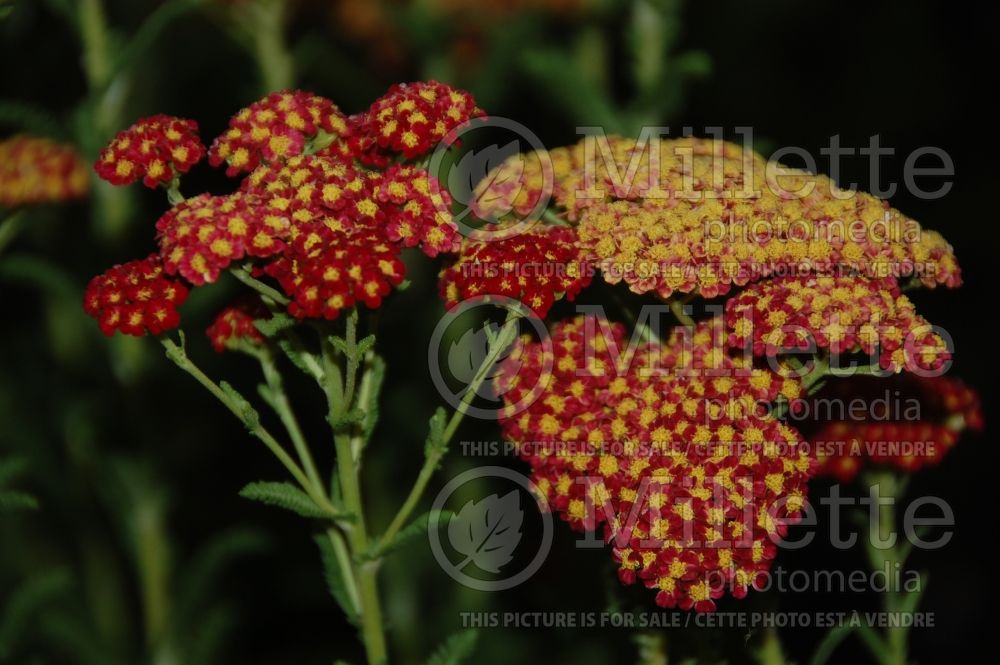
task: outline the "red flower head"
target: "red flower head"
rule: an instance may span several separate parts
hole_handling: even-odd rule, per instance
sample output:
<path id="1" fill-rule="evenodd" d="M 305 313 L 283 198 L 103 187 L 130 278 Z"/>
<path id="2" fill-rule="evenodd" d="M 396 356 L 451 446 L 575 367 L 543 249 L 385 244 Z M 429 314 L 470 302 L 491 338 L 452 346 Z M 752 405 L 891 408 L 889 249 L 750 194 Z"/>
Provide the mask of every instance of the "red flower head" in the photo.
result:
<path id="1" fill-rule="evenodd" d="M 97 320 L 103 333 L 110 336 L 117 331 L 127 335 L 140 336 L 147 334 L 157 335 L 179 326 L 180 320 L 176 307 L 183 303 L 189 293 L 187 288 L 182 282 L 166 277 L 158 255 L 154 254 L 146 258 L 115 266 L 103 274 L 92 279 L 85 292 L 84 307 L 86 313 Z"/>
<path id="2" fill-rule="evenodd" d="M 304 153 L 308 142 L 315 140 L 322 143 L 340 141 L 347 133 L 346 117 L 333 102 L 308 92 L 300 91 L 285 91 L 273 93 L 241 110 L 231 119 L 228 130 L 213 142 L 209 156 L 210 162 L 214 167 L 227 162 L 227 175 L 232 176 L 255 169 L 259 164 L 276 162 Z"/>
<path id="3" fill-rule="evenodd" d="M 216 282 L 221 271 L 228 268 L 231 263 L 247 257 L 270 257 L 284 248 L 283 238 L 287 235 L 290 223 L 282 212 L 264 205 L 253 196 L 237 193 L 229 196 L 213 196 L 205 194 L 184 201 L 167 212 L 157 223 L 157 238 L 165 268 L 169 274 L 179 274 L 196 286 Z"/>
<path id="4" fill-rule="evenodd" d="M 251 298 L 245 298 L 233 305 L 228 306 L 219 313 L 206 332 L 215 351 L 220 353 L 228 349 L 238 349 L 245 345 L 253 347 L 263 345 L 264 337 L 255 326 L 254 321 L 268 316 L 268 312 L 258 296 L 255 295 Z"/>
<path id="5" fill-rule="evenodd" d="M 487 296 L 502 296 L 516 299 L 531 308 L 537 316 L 544 317 L 555 301 L 564 296 L 571 301 L 592 280 L 590 266 L 583 261 L 575 244 L 576 234 L 572 228 L 536 226 L 529 232 L 494 241 L 465 240 L 456 261 L 441 271 L 439 289 L 449 308 L 468 298 Z"/>
<path id="6" fill-rule="evenodd" d="M 787 349 L 807 349 L 811 343 L 834 354 L 863 352 L 872 356 L 878 354 L 878 365 L 893 371 L 938 370 L 951 356 L 946 343 L 916 311 L 911 301 L 901 293 L 894 278 L 874 280 L 858 276 L 834 277 L 808 275 L 803 277 L 784 277 L 767 280 L 752 285 L 725 303 L 731 346 L 751 349 L 755 355 L 773 356 Z"/>
<path id="7" fill-rule="evenodd" d="M 854 413 L 833 414 L 834 420 L 817 423 L 818 429 L 810 438 L 815 448 L 820 465 L 818 473 L 832 476 L 843 482 L 850 482 L 865 466 L 873 465 L 887 466 L 910 472 L 939 463 L 957 442 L 964 430 L 980 431 L 983 427 L 982 405 L 978 393 L 959 380 L 945 376 L 923 377 L 906 374 L 886 380 L 869 377 L 854 377 L 833 383 L 816 397 L 816 401 L 826 400 L 830 403 L 848 403 L 852 400 L 862 400 L 872 408 L 860 418 Z"/>
<path id="8" fill-rule="evenodd" d="M 375 199 L 385 210 L 385 224 L 388 238 L 407 247 L 420 246 L 426 255 L 434 257 L 441 253 L 450 253 L 458 250 L 459 242 L 456 225 L 450 212 L 451 196 L 427 170 L 397 165 L 390 168 L 373 181 Z"/>
<path id="9" fill-rule="evenodd" d="M 384 297 L 403 280 L 405 268 L 399 257 L 399 246 L 387 240 L 383 232 L 373 226 L 348 223 L 331 217 L 304 227 L 295 227 L 296 234 L 282 254 L 262 269 L 264 273 L 275 278 L 292 301 L 288 312 L 299 318 L 336 318 L 341 311 L 362 302 L 371 309 L 379 307 Z"/>
<path id="10" fill-rule="evenodd" d="M 521 456 L 530 463 L 539 495 L 575 529 L 595 530 L 602 525 L 624 584 L 640 581 L 657 592 L 656 601 L 660 606 L 710 611 L 727 589 L 740 598 L 769 567 L 776 550 L 774 542 L 801 513 L 812 463 L 796 432 L 757 406 L 772 393 L 771 381 L 759 382 L 767 370 L 730 371 L 736 367 L 724 352 L 724 335 L 719 321 L 699 326 L 692 336 L 676 336 L 666 346 L 642 345 L 628 359 L 623 326 L 598 318 L 579 318 L 556 325 L 552 332 L 552 373 L 541 396 L 522 413 L 501 420 L 505 436 L 518 443 Z M 547 365 L 544 345 L 524 340 L 503 364 L 496 388 L 510 406 L 536 381 L 538 368 Z"/>
<path id="11" fill-rule="evenodd" d="M 154 188 L 160 185 L 169 185 L 175 177 L 186 172 L 204 156 L 205 149 L 198 135 L 198 126 L 195 121 L 161 114 L 139 120 L 127 129 L 119 133 L 101 153 L 95 165 L 95 170 L 101 178 L 115 185 L 130 184 L 141 178 L 147 187 Z"/>
<path id="12" fill-rule="evenodd" d="M 409 159 L 429 152 L 452 130 L 483 114 L 470 94 L 435 81 L 393 85 L 385 95 L 374 102 L 366 112 L 352 118 L 353 133 L 352 140 L 355 146 L 355 152 L 364 163 L 376 166 L 386 166 L 397 154 Z"/>
<path id="13" fill-rule="evenodd" d="M 65 201 L 80 198 L 86 195 L 89 185 L 87 169 L 78 153 L 72 146 L 60 144 L 48 139 L 19 135 L 0 141 L 0 207 L 8 209 L 26 205 Z"/>

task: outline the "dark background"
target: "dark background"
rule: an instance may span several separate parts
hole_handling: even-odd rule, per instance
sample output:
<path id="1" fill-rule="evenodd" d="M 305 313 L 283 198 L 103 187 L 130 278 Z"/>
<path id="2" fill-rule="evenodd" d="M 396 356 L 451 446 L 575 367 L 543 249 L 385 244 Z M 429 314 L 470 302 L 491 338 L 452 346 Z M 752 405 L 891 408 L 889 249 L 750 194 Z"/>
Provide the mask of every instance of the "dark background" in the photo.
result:
<path id="1" fill-rule="evenodd" d="M 74 586 L 60 606 L 101 625 L 102 638 L 135 662 L 143 659 L 139 582 L 130 535 L 137 503 L 161 505 L 173 572 L 170 588 L 181 589 L 187 565 L 213 537 L 237 524 L 260 534 L 266 547 L 223 566 L 207 595 L 234 610 L 219 663 L 330 662 L 332 653 L 357 663 L 361 650 L 322 584 L 319 561 L 307 527 L 290 516 L 240 500 L 236 493 L 249 480 L 281 478 L 272 458 L 192 382 L 172 369 L 150 340 L 105 342 L 76 308 L 86 281 L 112 263 L 144 255 L 152 248 L 153 224 L 164 205 L 160 193 L 142 190 L 131 226 L 112 238 L 97 238 L 87 205 L 44 211 L 8 255 L 43 255 L 60 285 L 42 289 L 0 271 L 0 456 L 16 453 L 30 458 L 32 471 L 24 486 L 42 499 L 42 512 L 0 520 L 0 599 L 24 577 L 59 566 L 71 571 Z M 963 268 L 965 284 L 958 292 L 922 291 L 913 296 L 925 317 L 949 330 L 956 342 L 955 373 L 982 392 L 986 408 L 987 432 L 966 438 L 939 466 L 916 475 L 909 494 L 941 496 L 953 506 L 958 524 L 953 541 L 941 551 L 915 554 L 914 565 L 929 572 L 930 582 L 922 607 L 935 613 L 938 626 L 912 633 L 912 658 L 928 664 L 973 655 L 991 643 L 996 467 L 990 422 L 995 404 L 995 296 L 990 272 L 997 248 L 991 199 L 996 191 L 994 12 L 985 3 L 879 2 L 691 2 L 682 6 L 675 51 L 707 54 L 712 72 L 688 81 L 661 119 L 672 127 L 751 126 L 761 146 L 801 146 L 814 155 L 837 133 L 845 146 L 861 147 L 875 134 L 898 155 L 883 162 L 882 182 L 900 182 L 904 156 L 924 145 L 940 146 L 955 162 L 954 189 L 941 200 L 921 200 L 901 190 L 891 204 L 951 240 Z M 599 11 L 499 13 L 488 31 L 463 29 L 464 16 L 424 34 L 401 32 L 383 42 L 352 34 L 342 14 L 320 2 L 297 3 L 288 35 L 298 45 L 298 85 L 335 100 L 346 112 L 358 112 L 395 80 L 415 80 L 443 70 L 474 93 L 489 112 L 528 124 L 551 147 L 575 140 L 574 127 L 593 119 L 519 67 L 503 45 L 506 38 L 518 50 L 569 47 L 584 29 L 603 33 L 610 57 L 607 87 L 610 102 L 624 105 L 632 96 L 619 2 Z M 576 551 L 569 531 L 557 525 L 553 553 L 535 578 L 511 592 L 486 595 L 460 589 L 434 565 L 423 542 L 397 556 L 383 576 L 394 646 L 410 663 L 460 626 L 460 611 L 602 611 L 617 592 L 607 552 Z M 439 401 L 423 362 L 430 333 L 443 310 L 436 298 L 433 267 L 411 267 L 412 286 L 381 312 L 379 343 L 390 369 L 380 429 L 368 457 L 366 489 L 378 525 L 386 522 L 418 468 L 427 418 Z M 218 14 L 194 13 L 172 22 L 143 57 L 127 103 L 130 118 L 161 112 L 196 118 L 206 140 L 220 132 L 233 112 L 260 96 L 261 83 L 248 53 L 220 31 Z M 28 101 L 48 109 L 71 137 L 74 111 L 87 93 L 78 38 L 50 4 L 21 1 L 0 25 L 0 97 Z M 509 631 L 485 630 L 477 654 L 483 662 L 636 662 L 628 631 Z M 236 286 L 227 283 L 193 297 L 185 315 L 193 352 L 213 376 L 235 376 L 234 383 L 252 389 L 255 369 L 247 359 L 215 356 L 198 332 Z M 878 597 L 770 594 L 722 603 L 722 609 L 875 609 Z M 694 637 L 668 634 L 670 646 L 746 662 L 760 636 L 734 631 L 700 631 Z M 864 568 L 864 552 L 838 553 L 820 540 L 778 560 L 787 569 Z M 108 2 L 111 22 L 128 34 L 159 2 Z M 785 630 L 780 635 L 791 659 L 806 662 L 823 631 Z M 293 387 L 314 440 L 322 441 L 319 397 L 298 383 Z M 203 163 L 186 179 L 185 190 L 227 191 L 226 179 Z M 50 662 L 77 662 L 78 652 L 47 634 L 36 639 Z M 843 177 L 868 190 L 868 161 L 858 157 L 843 160 Z M 491 424 L 467 422 L 458 437 L 473 440 L 499 436 Z M 485 461 L 452 456 L 432 488 L 459 470 Z M 847 641 L 834 662 L 869 657 L 856 641 Z M 640 591 L 625 598 L 653 610 L 652 596 Z M 514 458 L 488 461 L 522 469 Z M 449 56 L 462 66 L 440 69 Z M 389 16 L 410 17 L 398 6 Z"/>

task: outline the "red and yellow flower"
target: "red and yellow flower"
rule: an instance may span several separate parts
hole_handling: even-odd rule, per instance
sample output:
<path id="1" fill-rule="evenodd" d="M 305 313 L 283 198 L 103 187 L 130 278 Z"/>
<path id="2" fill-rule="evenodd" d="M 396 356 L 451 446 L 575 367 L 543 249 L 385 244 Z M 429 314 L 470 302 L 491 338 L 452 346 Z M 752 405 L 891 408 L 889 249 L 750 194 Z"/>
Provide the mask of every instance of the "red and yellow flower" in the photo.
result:
<path id="1" fill-rule="evenodd" d="M 141 179 L 146 187 L 169 186 L 177 176 L 186 172 L 204 157 L 205 149 L 199 137 L 197 122 L 190 120 L 161 114 L 141 119 L 127 129 L 121 132 L 102 150 L 95 165 L 95 170 L 101 178 L 115 185 L 127 185 Z"/>
<path id="2" fill-rule="evenodd" d="M 84 307 L 87 314 L 96 319 L 103 333 L 110 336 L 117 332 L 132 336 L 157 335 L 180 326 L 180 318 L 176 308 L 184 302 L 188 294 L 188 289 L 181 281 L 167 277 L 158 256 L 154 254 L 146 258 L 114 266 L 103 274 L 92 279 L 85 292 Z"/>

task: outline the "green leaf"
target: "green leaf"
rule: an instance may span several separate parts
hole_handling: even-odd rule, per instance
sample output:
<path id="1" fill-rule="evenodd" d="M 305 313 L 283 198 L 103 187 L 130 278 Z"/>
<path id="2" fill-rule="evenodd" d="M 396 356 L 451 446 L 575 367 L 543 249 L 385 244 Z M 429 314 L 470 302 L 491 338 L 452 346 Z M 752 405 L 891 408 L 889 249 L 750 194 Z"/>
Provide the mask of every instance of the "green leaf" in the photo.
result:
<path id="1" fill-rule="evenodd" d="M 467 630 L 453 635 L 446 639 L 428 660 L 426 665 L 459 665 L 471 656 L 475 648 L 479 633 L 475 630 Z"/>
<path id="2" fill-rule="evenodd" d="M 331 345 L 338 351 L 342 353 L 346 356 L 350 355 L 349 354 L 349 346 L 344 338 L 336 335 L 332 335 L 328 338 Z"/>
<path id="3" fill-rule="evenodd" d="M 572 120 L 578 124 L 603 127 L 608 134 L 623 134 L 621 121 L 605 91 L 584 75 L 572 58 L 560 51 L 554 49 L 527 51 L 521 58 L 522 66 L 529 76 L 548 91 L 547 99 L 559 99 L 562 106 L 570 115 Z"/>
<path id="4" fill-rule="evenodd" d="M 276 313 L 269 319 L 262 319 L 253 321 L 255 326 L 266 338 L 274 338 L 284 331 L 297 325 L 297 321 L 292 317 L 283 313 Z"/>
<path id="5" fill-rule="evenodd" d="M 440 511 L 431 511 L 416 518 L 408 525 L 399 531 L 391 541 L 381 546 L 378 550 L 367 556 L 362 556 L 361 560 L 368 560 L 377 559 L 393 553 L 409 545 L 425 535 L 428 531 L 432 520 L 438 528 L 446 526 L 454 516 L 453 511 L 444 510 Z"/>
<path id="6" fill-rule="evenodd" d="M 10 594 L 0 616 L 0 659 L 12 651 L 14 646 L 20 639 L 35 615 L 39 613 L 69 588 L 72 579 L 65 570 L 57 570 L 34 577 L 24 582 Z"/>
<path id="7" fill-rule="evenodd" d="M 842 624 L 829 631 L 816 648 L 809 665 L 825 665 L 837 647 L 853 632 L 855 628 L 848 624 Z"/>
<path id="8" fill-rule="evenodd" d="M 288 510 L 306 518 L 315 519 L 348 519 L 347 515 L 334 515 L 318 506 L 304 491 L 286 482 L 255 482 L 247 485 L 239 493 L 241 497 Z"/>
<path id="9" fill-rule="evenodd" d="M 39 507 L 38 501 L 32 496 L 23 492 L 11 490 L 0 491 L 0 512 L 8 512 L 18 510 L 37 510 Z"/>
<path id="10" fill-rule="evenodd" d="M 314 377 L 319 380 L 313 370 L 305 361 L 303 357 L 303 352 L 298 349 L 293 343 L 286 339 L 279 339 L 277 342 L 279 347 L 285 355 L 293 364 L 293 365 L 306 374 Z"/>
<path id="11" fill-rule="evenodd" d="M 366 416 L 365 411 L 360 408 L 355 408 L 337 417 L 327 419 L 331 428 L 337 431 L 350 426 L 364 421 Z"/>
<path id="12" fill-rule="evenodd" d="M 369 442 L 379 419 L 379 398 L 384 382 L 386 367 L 383 359 L 377 355 L 372 358 L 370 370 L 370 384 L 368 398 L 365 404 L 361 405 L 366 415 L 363 423 L 362 432 L 363 441 L 365 445 Z"/>
<path id="13" fill-rule="evenodd" d="M 443 454 L 446 446 L 444 439 L 444 430 L 446 426 L 447 418 L 446 413 L 443 407 L 438 407 L 429 422 L 429 430 L 425 444 L 425 457 L 429 458 L 433 456 Z"/>
<path id="14" fill-rule="evenodd" d="M 359 340 L 356 345 L 356 350 L 355 354 L 357 358 L 362 358 L 367 352 L 373 348 L 376 341 L 375 335 L 371 334 Z"/>
<path id="15" fill-rule="evenodd" d="M 320 550 L 321 558 L 328 589 L 351 623 L 357 623 L 359 616 L 359 611 L 347 590 L 347 586 L 345 582 L 345 576 L 350 575 L 351 571 L 343 569 L 341 565 L 329 536 L 322 534 L 317 534 L 314 539 Z"/>
<path id="16" fill-rule="evenodd" d="M 221 381 L 219 385 L 224 394 L 235 404 L 240 418 L 249 429 L 254 429 L 259 426 L 260 420 L 259 414 L 246 398 L 230 384 L 225 381 Z"/>

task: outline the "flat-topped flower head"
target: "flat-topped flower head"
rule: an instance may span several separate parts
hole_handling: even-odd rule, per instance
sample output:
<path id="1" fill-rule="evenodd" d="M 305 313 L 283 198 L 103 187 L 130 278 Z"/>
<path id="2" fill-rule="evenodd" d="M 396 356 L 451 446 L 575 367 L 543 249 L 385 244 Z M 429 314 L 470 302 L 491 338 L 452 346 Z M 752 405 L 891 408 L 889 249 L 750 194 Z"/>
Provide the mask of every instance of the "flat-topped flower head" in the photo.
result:
<path id="1" fill-rule="evenodd" d="M 763 157 L 726 142 L 693 138 L 672 139 L 645 143 L 610 136 L 607 140 L 586 139 L 575 145 L 538 154 L 515 155 L 491 172 L 476 191 L 474 211 L 485 220 L 513 212 L 525 215 L 545 199 L 567 220 L 578 223 L 579 238 L 587 259 L 599 266 L 605 280 L 613 284 L 624 282 L 634 293 L 655 293 L 665 298 L 677 293 L 693 293 L 707 297 L 723 295 L 738 286 L 795 270 L 831 274 L 846 270 L 873 276 L 917 277 L 924 285 L 955 287 L 961 283 L 961 273 L 952 248 L 938 233 L 927 230 L 881 200 L 865 193 L 840 190 L 828 177 L 782 167 L 782 176 L 775 176 Z"/>
<path id="2" fill-rule="evenodd" d="M 228 130 L 213 142 L 209 155 L 210 164 L 216 166 L 227 163 L 227 175 L 234 176 L 242 172 L 250 172 L 263 163 L 271 163 L 303 154 L 309 142 L 322 140 L 325 145 L 342 142 L 347 134 L 346 117 L 332 101 L 305 91 L 284 91 L 273 93 L 238 112 L 230 121 Z"/>
<path id="3" fill-rule="evenodd" d="M 525 410 L 501 421 L 505 436 L 519 445 L 520 454 L 532 466 L 534 482 L 548 505 L 575 529 L 603 529 L 624 584 L 640 582 L 655 591 L 658 605 L 710 612 L 725 591 L 742 598 L 761 574 L 767 571 L 776 551 L 774 542 L 801 513 L 813 464 L 798 433 L 758 407 L 761 372 L 719 372 L 730 366 L 720 346 L 721 326 L 700 325 L 693 335 L 674 338 L 662 348 L 653 343 L 638 347 L 630 360 L 623 360 L 628 338 L 623 327 L 599 318 L 578 318 L 554 325 L 550 353 L 539 343 L 524 339 L 501 367 L 497 391 L 509 405 L 521 398 L 519 389 L 532 384 L 537 371 L 551 360 L 552 374 L 540 397 Z"/>
<path id="4" fill-rule="evenodd" d="M 127 129 L 121 132 L 102 150 L 95 165 L 95 170 L 101 178 L 115 185 L 126 185 L 141 179 L 146 187 L 169 186 L 178 175 L 185 173 L 205 156 L 205 149 L 198 134 L 198 126 L 196 121 L 160 114 L 141 119 Z"/>
<path id="5" fill-rule="evenodd" d="M 238 350 L 248 347 L 255 347 L 263 345 L 266 340 L 254 324 L 256 320 L 267 318 L 269 314 L 267 308 L 255 293 L 252 297 L 244 298 L 222 310 L 216 317 L 207 329 L 206 333 L 215 351 L 221 353 L 227 350 Z"/>
<path id="6" fill-rule="evenodd" d="M 85 312 L 96 320 L 104 334 L 110 336 L 117 332 L 132 336 L 157 335 L 180 326 L 180 319 L 176 308 L 184 302 L 188 294 L 188 289 L 182 282 L 167 276 L 158 255 L 154 254 L 146 258 L 114 266 L 103 274 L 92 279 L 85 292 L 84 305 Z"/>
<path id="7" fill-rule="evenodd" d="M 593 275 L 588 264 L 583 261 L 575 244 L 576 234 L 572 228 L 538 225 L 529 232 L 494 241 L 483 241 L 467 238 L 463 241 L 457 259 L 441 271 L 439 278 L 439 289 L 449 308 L 466 299 L 487 296 L 499 296 L 516 299 L 526 305 L 539 317 L 544 317 L 555 301 L 563 297 L 572 300 L 591 280 Z"/>
<path id="8" fill-rule="evenodd" d="M 840 276 L 807 275 L 800 277 L 782 277 L 763 281 L 749 286 L 726 302 L 726 316 L 731 346 L 751 350 L 754 355 L 774 356 L 788 350 L 823 349 L 835 354 L 863 353 L 873 357 L 882 368 L 894 371 L 938 371 L 951 355 L 946 343 L 923 317 L 917 314 L 912 303 L 901 291 L 893 278 L 873 280 L 860 276 Z"/>
<path id="9" fill-rule="evenodd" d="M 80 155 L 72 146 L 59 143 L 49 139 L 24 135 L 17 135 L 0 141 L 0 208 L 11 209 L 26 205 L 62 202 L 82 198 L 87 194 L 89 186 L 88 170 Z"/>
<path id="10" fill-rule="evenodd" d="M 363 163 L 383 167 L 398 156 L 411 159 L 429 152 L 451 131 L 484 114 L 469 93 L 435 81 L 395 84 L 385 95 L 374 102 L 367 111 L 352 118 L 354 152 Z"/>
<path id="11" fill-rule="evenodd" d="M 247 257 L 270 257 L 285 248 L 284 239 L 289 232 L 290 221 L 282 211 L 271 208 L 252 195 L 236 193 L 228 196 L 214 196 L 206 194 L 185 200 L 164 214 L 157 223 L 157 240 L 166 271 L 170 274 L 179 274 L 194 285 L 216 282 L 220 273 L 233 263 Z"/>
<path id="12" fill-rule="evenodd" d="M 458 251 L 460 244 L 458 229 L 450 211 L 451 196 L 439 182 L 425 170 L 417 167 L 394 165 L 373 179 L 374 200 L 385 210 L 385 226 L 388 237 L 406 247 L 419 247 L 429 257 Z"/>
<path id="13" fill-rule="evenodd" d="M 335 319 L 344 310 L 361 303 L 372 309 L 379 307 L 383 299 L 404 280 L 405 266 L 399 257 L 400 247 L 386 238 L 383 230 L 373 225 L 365 227 L 331 218 L 303 227 L 296 227 L 296 233 L 284 252 L 262 268 L 263 273 L 276 279 L 291 301 L 288 312 L 299 319 L 310 318 Z"/>

